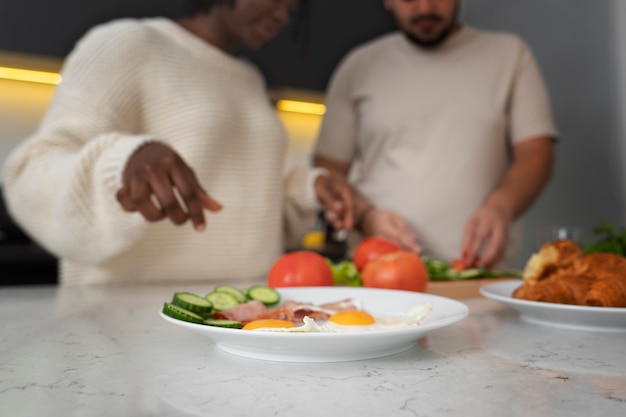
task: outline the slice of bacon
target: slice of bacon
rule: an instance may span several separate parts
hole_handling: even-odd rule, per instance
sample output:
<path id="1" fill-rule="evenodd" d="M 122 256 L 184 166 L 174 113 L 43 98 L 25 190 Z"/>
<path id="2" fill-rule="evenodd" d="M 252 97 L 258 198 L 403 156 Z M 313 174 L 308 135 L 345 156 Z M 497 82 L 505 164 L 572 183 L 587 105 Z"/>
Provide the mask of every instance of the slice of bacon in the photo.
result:
<path id="1" fill-rule="evenodd" d="M 325 322 L 330 318 L 330 314 L 320 311 L 315 311 L 303 309 L 298 309 L 294 314 L 294 318 L 293 322 L 298 325 L 304 323 L 304 317 L 307 316 L 312 319 L 319 324 Z"/>
<path id="2" fill-rule="evenodd" d="M 261 302 L 257 300 L 253 300 L 239 305 L 230 309 L 212 314 L 214 319 L 221 319 L 234 320 L 242 322 L 250 321 L 253 317 L 258 316 L 268 311 L 266 306 Z"/>
<path id="3" fill-rule="evenodd" d="M 354 310 L 361 310 L 361 305 L 359 301 L 353 298 L 348 298 L 334 302 L 320 305 L 321 308 L 335 311 Z"/>
<path id="4" fill-rule="evenodd" d="M 292 311 L 288 309 L 284 308 L 275 308 L 265 312 L 253 317 L 248 320 L 242 322 L 244 325 L 252 321 L 266 319 L 270 319 L 285 320 L 289 321 L 294 322 L 294 315 Z"/>
<path id="5" fill-rule="evenodd" d="M 213 319 L 224 319 L 241 321 L 244 325 L 252 321 L 263 319 L 278 319 L 291 321 L 296 324 L 302 324 L 304 316 L 307 316 L 319 323 L 327 321 L 330 316 L 339 311 L 361 309 L 360 303 L 356 299 L 350 298 L 330 303 L 323 304 L 318 306 L 311 303 L 301 302 L 293 300 L 285 300 L 280 307 L 270 310 L 261 302 L 256 299 L 224 311 L 213 313 Z"/>
<path id="6" fill-rule="evenodd" d="M 317 305 L 307 302 L 301 302 L 293 300 L 288 300 L 282 303 L 282 307 L 291 310 L 294 316 L 294 323 L 299 324 L 303 323 L 303 318 L 307 316 L 313 319 L 317 322 L 322 322 L 327 321 L 330 316 L 339 311 L 361 309 L 360 303 L 355 298 L 347 298 L 342 300 L 321 305 Z"/>
<path id="7" fill-rule="evenodd" d="M 303 302 L 292 300 L 287 300 L 282 303 L 282 308 L 287 308 L 295 312 L 301 309 L 306 309 L 312 311 L 321 311 L 331 315 L 339 311 L 348 310 L 361 310 L 361 305 L 359 301 L 353 298 L 347 298 L 345 299 L 320 305 L 316 305 L 309 302 Z"/>

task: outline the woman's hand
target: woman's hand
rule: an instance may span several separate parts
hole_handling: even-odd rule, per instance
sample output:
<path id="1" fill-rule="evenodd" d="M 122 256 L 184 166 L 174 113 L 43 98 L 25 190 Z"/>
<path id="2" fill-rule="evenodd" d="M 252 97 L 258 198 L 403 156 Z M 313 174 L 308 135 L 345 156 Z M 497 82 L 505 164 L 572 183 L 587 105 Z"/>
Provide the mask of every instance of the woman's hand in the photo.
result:
<path id="1" fill-rule="evenodd" d="M 372 208 L 368 212 L 361 216 L 361 227 L 365 236 L 376 236 L 388 239 L 400 245 L 403 249 L 411 251 L 418 254 L 422 251 L 417 241 L 417 237 L 406 222 L 402 216 L 394 212 L 382 209 Z"/>
<path id="2" fill-rule="evenodd" d="M 136 150 L 129 159 L 123 173 L 123 186 L 116 194 L 117 199 L 125 211 L 133 212 L 138 211 L 148 222 L 154 222 L 167 218 L 177 225 L 183 224 L 190 219 L 194 228 L 199 231 L 204 230 L 206 226 L 203 210 L 218 211 L 222 208 L 220 203 L 208 196 L 199 183 L 193 171 L 172 148 L 160 142 L 149 142 Z"/>
<path id="3" fill-rule="evenodd" d="M 351 189 L 347 182 L 341 178 L 332 174 L 330 175 L 321 175 L 316 178 L 314 186 L 316 194 L 323 207 L 326 221 L 336 230 L 343 229 L 351 230 L 354 224 L 352 208 L 353 204 Z"/>

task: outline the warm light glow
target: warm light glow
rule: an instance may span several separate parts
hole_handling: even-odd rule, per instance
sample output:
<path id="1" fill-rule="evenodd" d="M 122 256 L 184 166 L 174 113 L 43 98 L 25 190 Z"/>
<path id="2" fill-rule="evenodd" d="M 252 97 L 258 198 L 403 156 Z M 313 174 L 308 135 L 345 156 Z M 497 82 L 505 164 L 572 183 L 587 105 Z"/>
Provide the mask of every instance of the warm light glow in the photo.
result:
<path id="1" fill-rule="evenodd" d="M 57 73 L 23 69 L 6 67 L 0 67 L 0 78 L 10 80 L 23 81 L 47 84 L 58 85 L 62 79 L 61 75 Z"/>
<path id="2" fill-rule="evenodd" d="M 327 109 L 323 104 L 307 102 L 288 100 L 279 100 L 276 105 L 278 110 L 285 111 L 301 113 L 317 115 L 323 115 Z"/>

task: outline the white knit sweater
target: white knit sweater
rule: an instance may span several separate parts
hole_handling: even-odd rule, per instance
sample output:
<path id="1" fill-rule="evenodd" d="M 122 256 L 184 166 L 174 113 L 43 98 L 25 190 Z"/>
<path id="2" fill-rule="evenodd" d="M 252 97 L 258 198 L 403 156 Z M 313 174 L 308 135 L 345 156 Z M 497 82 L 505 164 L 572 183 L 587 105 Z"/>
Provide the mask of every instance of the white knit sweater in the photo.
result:
<path id="1" fill-rule="evenodd" d="M 317 171 L 308 169 L 285 172 L 286 135 L 268 99 L 262 77 L 252 66 L 211 46 L 168 19 L 153 18 L 142 20 L 122 19 L 94 28 L 81 40 L 65 62 L 63 79 L 38 131 L 14 150 L 5 164 L 4 187 L 8 207 L 15 220 L 44 247 L 61 258 L 61 283 L 70 284 L 263 279 L 271 265 L 283 251 L 283 204 L 292 203 L 304 212 L 318 208 L 311 184 Z M 115 197 L 127 159 L 141 144 L 151 140 L 163 141 L 173 147 L 194 170 L 204 188 L 225 207 L 218 213 L 207 212 L 207 231 L 197 233 L 189 223 L 178 227 L 167 221 L 148 223 L 137 213 L 124 212 Z"/>

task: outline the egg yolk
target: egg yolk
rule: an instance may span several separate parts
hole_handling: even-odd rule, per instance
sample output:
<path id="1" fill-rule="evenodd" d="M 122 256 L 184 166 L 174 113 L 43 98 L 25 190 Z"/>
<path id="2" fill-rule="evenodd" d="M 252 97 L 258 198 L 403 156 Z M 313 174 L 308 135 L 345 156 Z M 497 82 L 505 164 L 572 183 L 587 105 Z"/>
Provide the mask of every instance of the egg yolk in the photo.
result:
<path id="1" fill-rule="evenodd" d="M 331 322 L 342 325 L 369 325 L 375 322 L 375 318 L 368 313 L 364 311 L 350 310 L 345 311 L 341 311 L 334 314 L 329 318 Z"/>
<path id="2" fill-rule="evenodd" d="M 262 328 L 287 328 L 296 327 L 295 324 L 290 321 L 286 320 L 272 319 L 260 319 L 262 320 L 257 320 L 247 323 L 243 328 L 243 330 L 252 330 Z"/>

